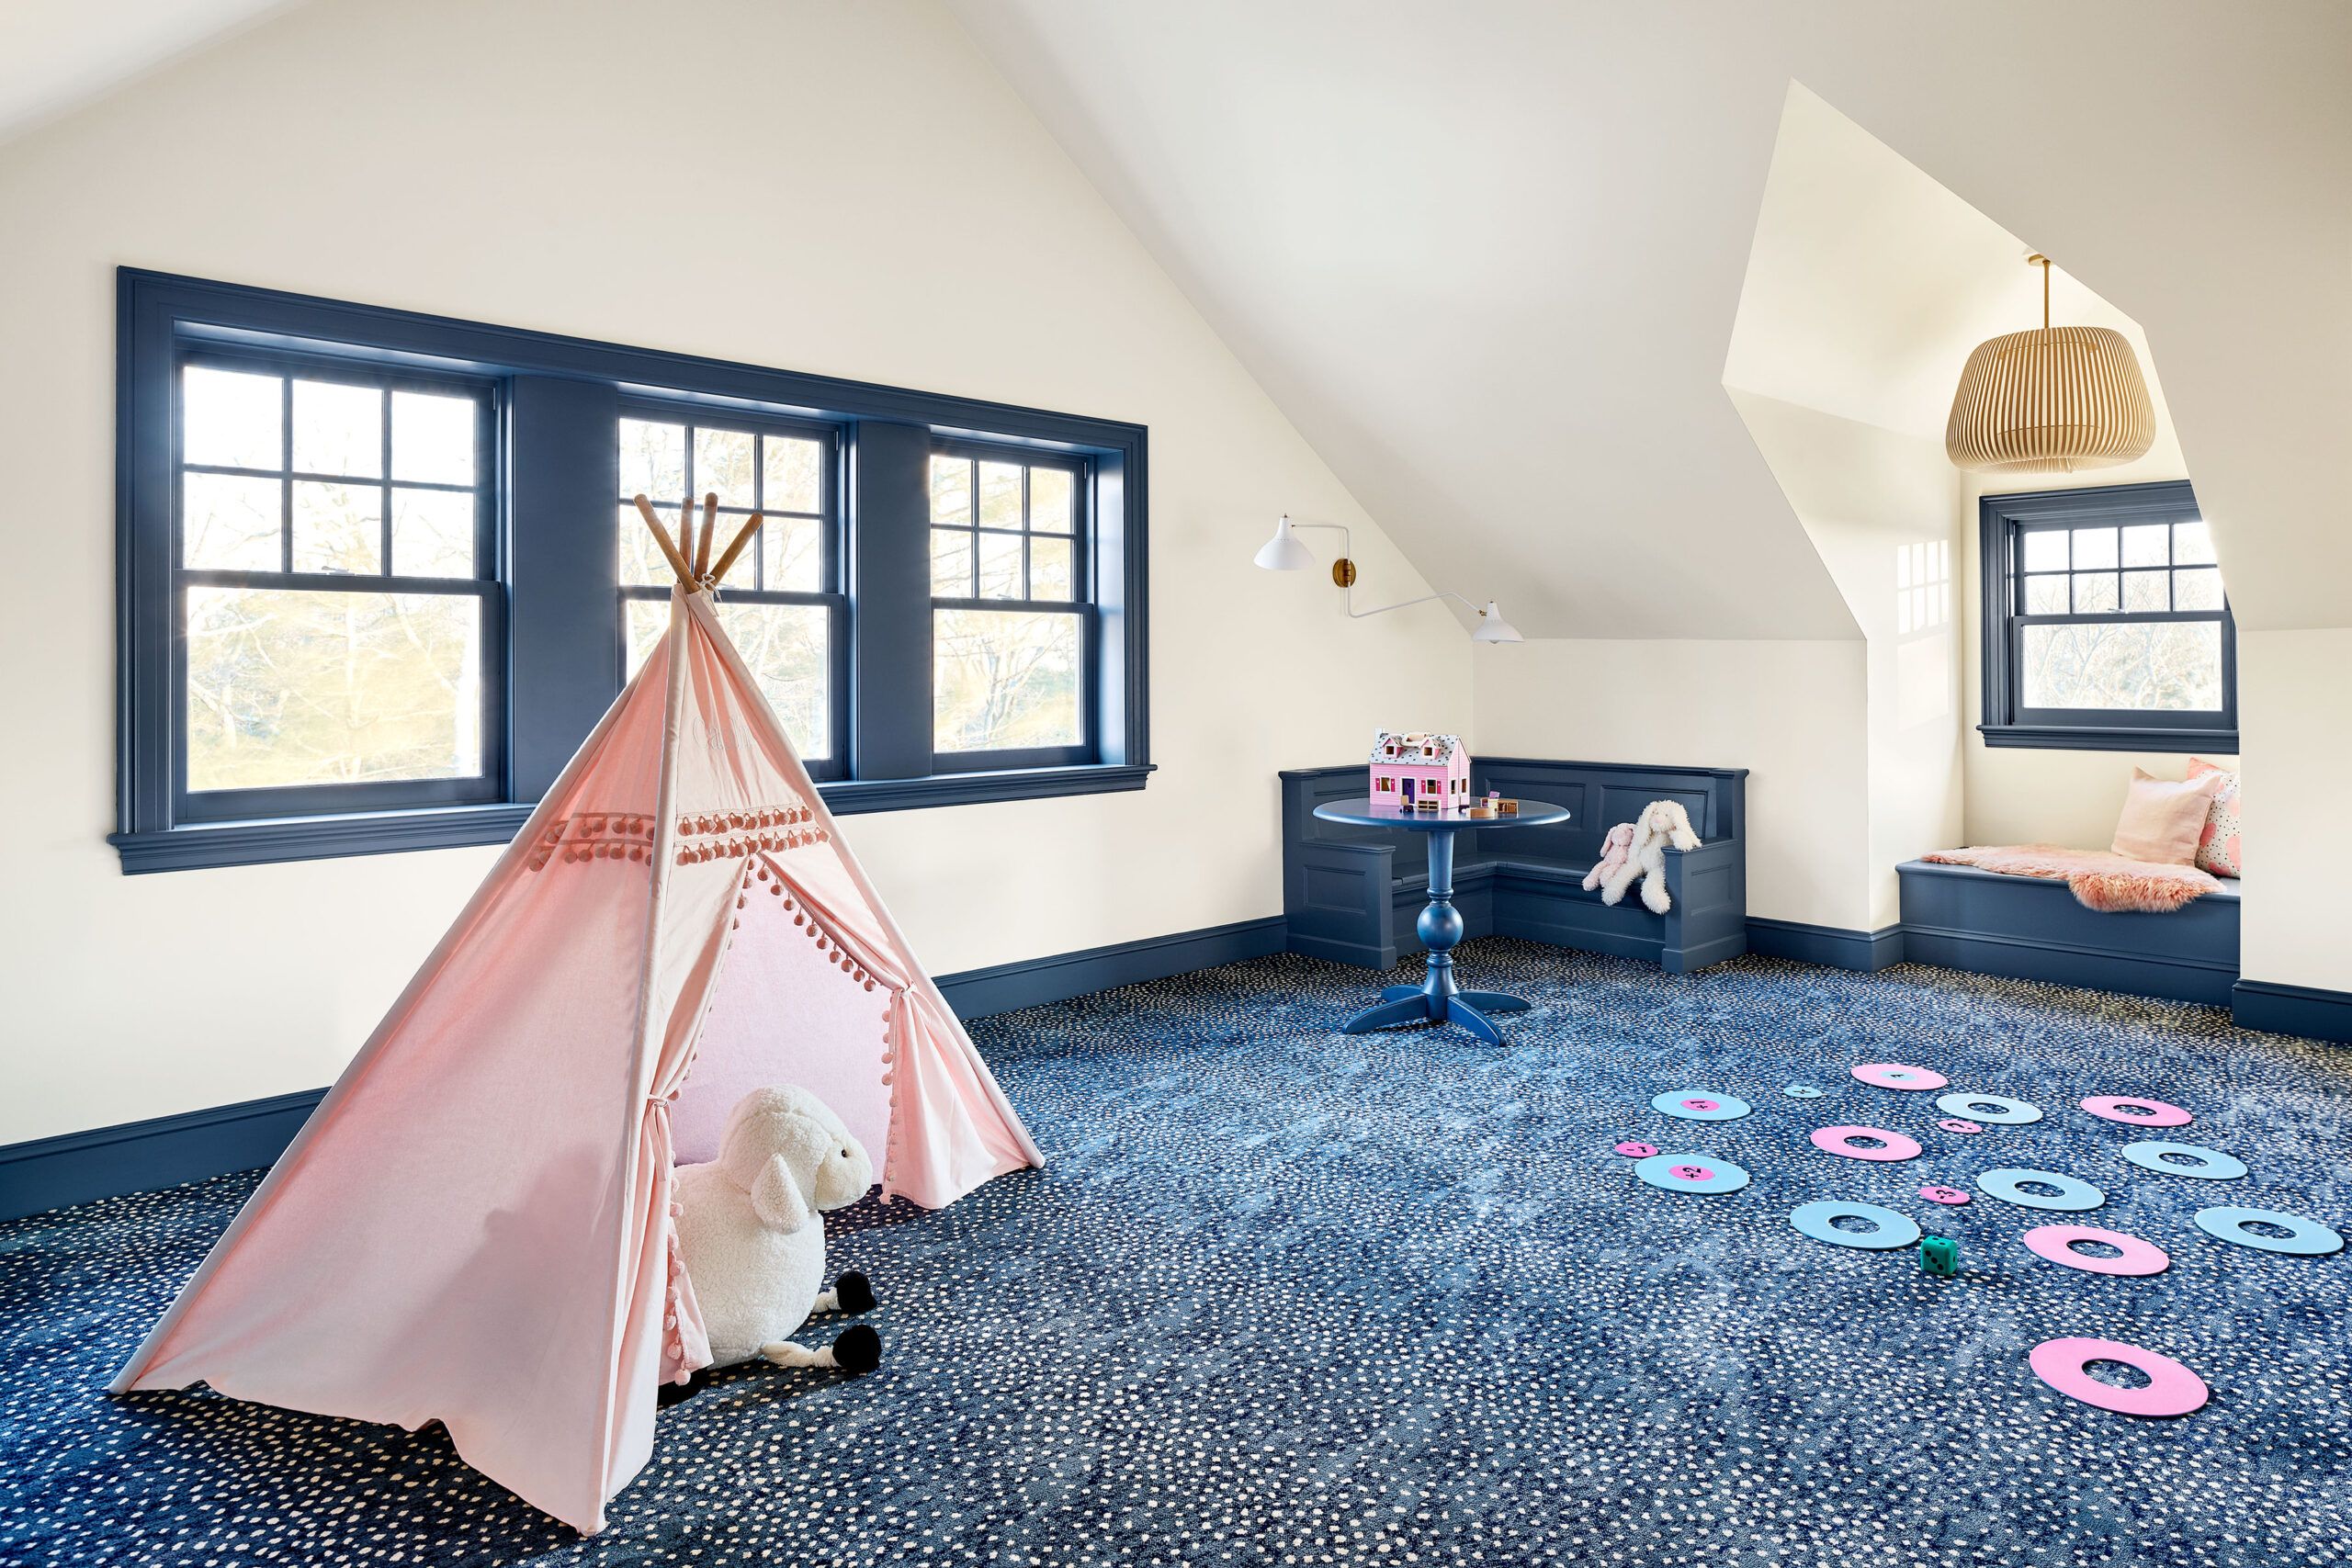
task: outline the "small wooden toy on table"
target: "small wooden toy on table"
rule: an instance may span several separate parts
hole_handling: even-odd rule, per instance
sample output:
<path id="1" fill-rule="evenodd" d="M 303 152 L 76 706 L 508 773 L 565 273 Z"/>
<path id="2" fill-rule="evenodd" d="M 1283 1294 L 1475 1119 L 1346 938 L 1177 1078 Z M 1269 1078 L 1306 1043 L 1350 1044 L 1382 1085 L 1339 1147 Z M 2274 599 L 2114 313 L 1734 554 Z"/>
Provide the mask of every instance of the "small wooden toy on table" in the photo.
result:
<path id="1" fill-rule="evenodd" d="M 1429 814 L 1464 809 L 1469 806 L 1469 764 L 1466 750 L 1456 735 L 1428 733 L 1400 734 L 1378 730 L 1370 756 L 1371 798 L 1376 807 Z"/>

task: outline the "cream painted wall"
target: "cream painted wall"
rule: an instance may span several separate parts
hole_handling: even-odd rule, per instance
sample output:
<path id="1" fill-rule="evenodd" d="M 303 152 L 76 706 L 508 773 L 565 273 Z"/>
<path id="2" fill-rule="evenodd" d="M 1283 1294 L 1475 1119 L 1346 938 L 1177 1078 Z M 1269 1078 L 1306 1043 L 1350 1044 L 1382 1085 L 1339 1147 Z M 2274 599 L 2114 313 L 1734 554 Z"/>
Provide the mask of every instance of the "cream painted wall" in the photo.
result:
<path id="1" fill-rule="evenodd" d="M 941 972 L 1274 914 L 1281 906 L 1274 771 L 1355 755 L 1376 725 L 1470 726 L 1470 645 L 1437 606 L 1354 624 L 1327 582 L 1250 566 L 1276 513 L 1352 524 L 1368 587 L 1402 597 L 1425 587 L 944 12 L 911 0 L 845 5 L 699 0 L 653 9 L 618 0 L 342 0 L 292 12 L 0 149 L 0 464 L 24 498 L 4 523 L 18 569 L 0 582 L 11 755 L 0 803 L 15 834 L 0 940 L 9 992 L 0 1143 L 310 1088 L 333 1077 L 492 858 L 481 849 L 125 878 L 101 836 L 113 827 L 113 268 L 123 264 L 1146 423 L 1151 429 L 1154 781 L 1145 793 L 852 818 L 846 830 L 927 963 Z"/>
<path id="2" fill-rule="evenodd" d="M 2333 829 L 2346 794 L 2344 672 L 2352 620 L 2352 549 L 2342 434 L 2352 419 L 2352 293 L 2344 287 L 2352 247 L 2352 94 L 2344 89 L 2352 9 L 2321 5 L 2217 8 L 2186 0 L 2055 7 L 1997 0 L 1973 37 L 2005 58 L 1979 60 L 1934 7 L 1893 7 L 1843 0 L 1778 15 L 1820 31 L 1803 77 L 1938 180 L 2069 267 L 2146 330 L 2188 461 L 2144 478 L 2192 477 L 2210 515 L 2239 628 L 2241 730 L 2251 816 L 2242 965 L 2244 977 L 2352 991 L 2352 942 L 2341 939 L 2344 857 Z M 1971 749 L 1968 764 L 1969 836 L 2009 840 L 2040 828 L 2064 841 L 2105 843 L 2132 762 L 2175 776 L 2187 759 Z M 2046 112 L 2006 117 L 1969 112 L 1990 72 Z M 2199 113 L 2170 113 L 2141 88 L 2153 80 L 2194 82 Z M 1885 51 L 1908 47 L 1939 63 L 1926 73 L 1885 71 Z M 2042 46 L 2021 52 L 2007 43 L 2009 26 L 2031 27 Z M 2107 88 L 2089 84 L 2078 62 L 2097 56 Z M 1975 523 L 1960 521 L 1971 554 Z M 2265 840 L 2285 852 L 2258 859 Z"/>
<path id="3" fill-rule="evenodd" d="M 2342 816 L 2352 760 L 2352 629 L 2242 630 L 2239 640 L 2241 707 L 2249 806 L 2243 836 L 2247 862 L 2242 919 L 2243 978 L 2343 991 L 2352 988 L 2352 941 L 2347 941 L 2345 889 L 2352 886 L 2352 836 L 2342 829 Z"/>
<path id="4" fill-rule="evenodd" d="M 1815 257 L 1819 310 L 1789 324 L 1789 342 L 1836 335 L 1878 374 L 1756 389 L 1931 436 L 1968 347 L 2034 320 L 2028 241 L 2141 322 L 2154 344 L 2216 531 L 2242 629 L 2352 626 L 2344 432 L 2352 423 L 2352 178 L 2351 6 L 2304 4 L 2218 6 L 2202 0 L 1975 0 L 1960 28 L 1951 6 L 1862 0 L 1669 0 L 1636 8 L 1525 0 L 1442 8 L 1383 0 L 1199 0 L 1182 7 L 1069 0 L 955 0 L 974 32 L 1367 499 L 1409 498 L 1396 523 L 1422 560 L 1495 579 L 1532 575 L 1521 623 L 1546 635 L 1842 636 L 1733 443 L 1711 379 L 1733 272 L 1791 82 L 1849 116 L 1991 230 L 1987 284 L 2006 303 L 1980 326 L 1962 306 L 1992 295 L 1952 282 L 1953 246 L 1897 273 L 1868 243 L 1920 214 L 1820 187 L 1845 246 Z M 1967 730 L 1968 836 L 2104 840 L 2132 757 L 1984 751 Z M 2251 769 L 2266 789 L 2299 802 L 2340 800 L 2345 776 L 2305 748 L 2262 753 L 2259 701 L 2241 670 Z M 2324 920 L 2339 886 L 2291 861 L 2267 884 L 2297 920 Z M 1919 405 L 1918 425 L 1844 401 L 1893 393 Z M 1562 457 L 1578 470 L 1578 508 L 1553 505 Z M 1657 556 L 1694 558 L 1671 586 L 1649 576 Z M 2059 275 L 2055 319 L 2078 322 L 2070 277 Z M 2329 985 L 2352 991 L 2352 943 L 2343 943 Z M 1973 631 L 1962 642 L 1960 689 L 1973 703 Z M 2031 113 L 1985 113 L 1988 82 Z M 2148 84 L 2193 84 L 2193 113 Z M 1973 520 L 1962 520 L 1958 566 L 1972 570 Z M 1530 518 L 1545 528 L 1540 558 L 1523 543 Z M 2248 974 L 2268 963 L 2249 930 Z"/>
<path id="5" fill-rule="evenodd" d="M 1962 790 L 1949 536 L 1954 475 L 1938 442 L 1733 389 L 1730 396 L 1846 602 L 1864 639 L 1865 685 L 1860 708 L 1849 713 L 1816 706 L 1815 723 L 1854 725 L 1864 734 L 1866 816 L 1855 819 L 1823 814 L 1809 829 L 1814 843 L 1858 833 L 1864 842 L 1866 930 L 1880 931 L 1900 920 L 1896 864 L 1952 842 L 1961 827 Z"/>
<path id="6" fill-rule="evenodd" d="M 1630 762 L 1747 767 L 1748 911 L 1752 915 L 1852 929 L 1868 925 L 1870 865 L 1865 824 L 1869 809 L 1863 722 L 1868 683 L 1865 645 L 1860 641 L 1758 641 L 1540 639 L 1486 651 L 1476 662 L 1476 748 L 1484 753 Z"/>
<path id="7" fill-rule="evenodd" d="M 2110 327 L 2127 335 L 2146 371 L 2156 415 L 2156 445 L 2136 463 L 2077 475 L 1988 479 L 1951 468 L 1941 438 L 1957 369 L 1976 342 L 2039 319 L 2040 276 L 2022 262 L 2030 247 L 1805 87 L 1790 85 L 1724 373 L 1725 388 L 1871 645 L 1869 718 L 1873 924 L 1897 918 L 1894 864 L 1934 847 L 2041 840 L 2105 847 L 2133 766 L 2178 778 L 2186 756 L 1987 748 L 1981 738 L 1981 630 L 1977 502 L 1984 492 L 2175 480 L 2188 472 L 2159 375 L 2140 326 L 2063 269 L 2050 279 L 2053 321 Z"/>

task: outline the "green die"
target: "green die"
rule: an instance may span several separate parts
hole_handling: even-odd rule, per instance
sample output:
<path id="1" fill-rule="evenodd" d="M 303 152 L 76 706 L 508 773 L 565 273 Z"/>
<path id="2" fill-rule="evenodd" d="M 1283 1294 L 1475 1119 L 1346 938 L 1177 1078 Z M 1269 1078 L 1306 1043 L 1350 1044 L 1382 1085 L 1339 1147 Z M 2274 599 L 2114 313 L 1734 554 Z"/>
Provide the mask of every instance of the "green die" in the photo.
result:
<path id="1" fill-rule="evenodd" d="M 1919 1245 L 1919 1260 L 1922 1270 L 1930 1275 L 1944 1277 L 1956 1276 L 1960 1271 L 1958 1242 L 1950 1238 L 1933 1235 L 1923 1236 Z"/>

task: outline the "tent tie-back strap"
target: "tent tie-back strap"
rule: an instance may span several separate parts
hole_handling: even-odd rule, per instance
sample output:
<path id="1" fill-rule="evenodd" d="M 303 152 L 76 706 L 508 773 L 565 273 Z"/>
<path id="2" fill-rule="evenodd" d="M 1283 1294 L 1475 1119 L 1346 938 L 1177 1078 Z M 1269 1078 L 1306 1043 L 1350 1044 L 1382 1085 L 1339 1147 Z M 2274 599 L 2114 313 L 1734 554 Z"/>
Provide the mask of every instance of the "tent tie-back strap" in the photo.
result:
<path id="1" fill-rule="evenodd" d="M 884 1202 L 894 1202 L 898 1195 L 898 1178 L 903 1170 L 907 1156 L 904 1121 L 899 1114 L 900 1091 L 898 1086 L 910 1026 L 913 1018 L 912 994 L 903 986 L 894 989 L 883 1017 L 883 1071 L 880 1077 L 888 1094 L 889 1111 L 887 1128 L 881 1185 Z"/>
<path id="2" fill-rule="evenodd" d="M 690 1359 L 685 1340 L 686 1319 L 694 1312 L 682 1287 L 685 1273 L 675 1225 L 683 1212 L 682 1204 L 673 1197 L 668 1202 L 662 1219 L 664 1270 L 661 1338 L 662 1360 L 660 1376 L 678 1385 L 689 1382 L 693 1371 L 708 1361 Z M 650 1093 L 646 1100 L 647 1111 L 656 1123 L 660 1145 L 671 1146 L 670 1122 L 673 1103 L 679 1097 L 680 1088 L 674 1087 L 668 1090 Z M 695 1318 L 697 1334 L 701 1332 L 699 1316 Z"/>

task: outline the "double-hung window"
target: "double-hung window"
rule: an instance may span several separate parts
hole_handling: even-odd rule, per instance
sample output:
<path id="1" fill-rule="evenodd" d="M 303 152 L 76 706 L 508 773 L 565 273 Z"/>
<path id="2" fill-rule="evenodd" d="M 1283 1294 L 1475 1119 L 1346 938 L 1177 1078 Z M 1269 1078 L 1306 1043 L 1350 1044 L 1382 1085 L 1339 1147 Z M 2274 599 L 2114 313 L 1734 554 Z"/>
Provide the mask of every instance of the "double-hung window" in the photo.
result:
<path id="1" fill-rule="evenodd" d="M 1080 465 L 958 444 L 939 447 L 929 459 L 933 768 L 950 771 L 1064 764 L 1085 761 L 1094 750 L 1089 687 L 1094 629 L 1081 509 L 1085 471 Z"/>
<path id="2" fill-rule="evenodd" d="M 1148 772 L 1145 430 L 1125 423 L 123 269 L 119 276 L 118 455 L 119 830 L 111 836 L 130 873 L 508 840 L 667 625 L 673 577 L 632 504 L 644 494 L 667 524 L 715 495 L 714 554 L 756 513 L 763 522 L 717 593 L 716 613 L 836 813 L 1143 788 Z"/>
<path id="3" fill-rule="evenodd" d="M 176 637 L 170 699 L 178 739 L 171 759 L 176 813 L 190 822 L 499 800 L 503 791 L 502 608 L 488 479 L 493 465 L 495 394 L 488 385 L 375 372 L 333 360 L 181 354 L 174 381 L 176 483 L 171 499 Z"/>
<path id="4" fill-rule="evenodd" d="M 2235 631 L 2210 532 L 2188 483 L 2172 483 L 1984 497 L 1981 506 L 1984 622 L 1984 736 L 1995 746 L 2147 750 L 2236 750 Z"/>
<path id="5" fill-rule="evenodd" d="M 697 529 L 703 513 L 700 498 L 718 496 L 712 554 L 722 551 L 755 512 L 763 519 L 720 594 L 717 614 L 814 778 L 842 779 L 844 660 L 835 657 L 845 642 L 847 606 L 836 525 L 835 440 L 831 428 L 675 415 L 655 407 L 635 409 L 619 418 L 618 560 L 628 669 L 633 674 L 667 626 L 673 573 L 633 504 L 635 495 L 646 495 L 665 522 L 673 525 L 692 497 Z"/>

